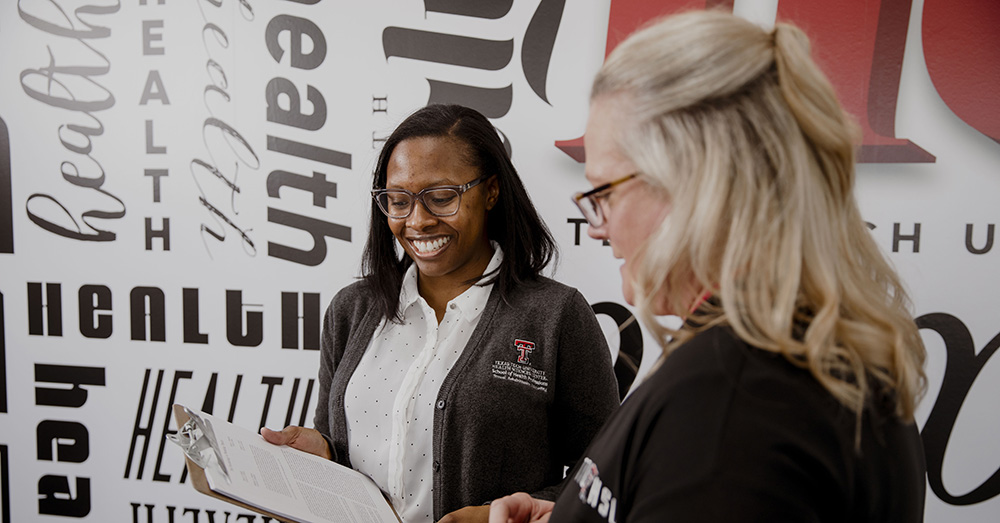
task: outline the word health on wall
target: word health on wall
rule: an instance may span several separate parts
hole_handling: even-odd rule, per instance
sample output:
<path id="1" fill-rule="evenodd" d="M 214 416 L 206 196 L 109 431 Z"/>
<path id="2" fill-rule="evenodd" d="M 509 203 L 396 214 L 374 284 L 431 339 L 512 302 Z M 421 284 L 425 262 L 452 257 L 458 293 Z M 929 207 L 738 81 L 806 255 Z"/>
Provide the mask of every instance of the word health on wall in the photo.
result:
<path id="1" fill-rule="evenodd" d="M 318 350 L 321 319 L 321 303 L 319 293 L 280 292 L 279 305 L 247 304 L 242 290 L 225 290 L 223 312 L 226 340 L 231 346 L 256 347 L 262 344 L 264 338 L 265 310 L 277 306 L 282 349 Z M 162 288 L 154 286 L 135 286 L 128 294 L 127 318 L 130 339 L 134 341 L 166 342 L 168 338 L 166 316 L 168 308 L 167 294 Z M 110 287 L 100 284 L 85 284 L 76 289 L 76 303 L 78 310 L 77 328 L 85 338 L 109 339 L 116 330 L 116 316 L 112 303 L 114 293 Z M 27 282 L 28 334 L 35 336 L 62 336 L 64 331 L 63 284 L 56 282 Z M 182 288 L 180 302 L 169 303 L 170 307 L 179 307 L 183 319 L 180 337 L 184 344 L 207 344 L 214 339 L 212 332 L 203 332 L 201 321 L 201 291 L 197 288 Z"/>

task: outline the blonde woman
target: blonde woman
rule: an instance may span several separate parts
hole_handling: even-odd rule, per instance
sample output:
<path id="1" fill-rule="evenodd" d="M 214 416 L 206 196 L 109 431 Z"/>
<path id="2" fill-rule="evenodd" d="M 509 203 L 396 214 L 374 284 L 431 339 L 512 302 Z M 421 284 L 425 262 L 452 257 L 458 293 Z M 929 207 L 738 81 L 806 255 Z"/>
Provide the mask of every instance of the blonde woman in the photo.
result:
<path id="1" fill-rule="evenodd" d="M 492 522 L 537 520 L 598 522 L 676 521 L 922 521 L 925 483 L 923 453 L 913 414 L 925 380 L 922 369 L 925 353 L 899 280 L 870 237 L 854 200 L 853 129 L 826 78 L 810 58 L 808 38 L 796 27 L 779 23 L 772 32 L 725 13 L 693 12 L 664 19 L 632 35 L 611 54 L 594 82 L 586 140 L 586 177 L 595 189 L 574 197 L 588 221 L 590 236 L 610 241 L 615 257 L 622 259 L 623 293 L 664 348 L 662 360 L 591 443 L 554 505 L 520 493 L 493 502 Z M 654 317 L 671 313 L 686 318 L 677 331 L 661 326 Z"/>

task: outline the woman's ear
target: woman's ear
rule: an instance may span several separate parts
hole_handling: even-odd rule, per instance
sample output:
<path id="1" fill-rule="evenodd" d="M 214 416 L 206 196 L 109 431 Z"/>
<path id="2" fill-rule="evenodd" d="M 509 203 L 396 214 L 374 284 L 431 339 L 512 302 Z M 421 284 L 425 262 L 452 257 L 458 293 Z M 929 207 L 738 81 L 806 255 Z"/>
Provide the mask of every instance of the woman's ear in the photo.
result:
<path id="1" fill-rule="evenodd" d="M 487 181 L 487 196 L 486 207 L 488 211 L 494 207 L 499 197 L 499 183 L 498 176 L 492 176 Z"/>

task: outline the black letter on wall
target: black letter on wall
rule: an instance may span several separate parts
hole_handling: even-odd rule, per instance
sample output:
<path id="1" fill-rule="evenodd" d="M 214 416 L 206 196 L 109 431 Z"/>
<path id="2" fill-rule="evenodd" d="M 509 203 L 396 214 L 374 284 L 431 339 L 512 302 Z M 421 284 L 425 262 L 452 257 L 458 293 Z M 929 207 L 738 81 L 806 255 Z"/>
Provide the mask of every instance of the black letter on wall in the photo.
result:
<path id="1" fill-rule="evenodd" d="M 90 497 L 90 478 L 76 478 L 76 498 L 72 498 L 67 477 L 61 476 L 45 475 L 38 481 L 38 493 L 40 497 L 38 501 L 39 514 L 80 518 L 84 517 L 89 514 L 91 508 Z"/>
<path id="2" fill-rule="evenodd" d="M 254 347 L 261 344 L 263 336 L 263 313 L 259 311 L 246 311 L 246 329 L 244 333 L 242 291 L 234 290 L 226 290 L 226 314 L 227 338 L 232 345 L 237 346 Z"/>
<path id="3" fill-rule="evenodd" d="M 1000 468 L 996 471 L 981 485 L 964 495 L 954 495 L 947 491 L 943 479 L 944 460 L 949 440 L 961 408 L 975 380 L 990 358 L 1000 346 L 1000 335 L 995 336 L 977 356 L 972 337 L 966 326 L 956 317 L 941 312 L 921 316 L 916 320 L 918 327 L 935 331 L 941 336 L 945 343 L 947 354 L 944 378 L 935 403 L 921 433 L 926 454 L 928 482 L 933 492 L 943 501 L 952 505 L 971 505 L 985 501 L 1000 494 Z"/>
<path id="4" fill-rule="evenodd" d="M 89 433 L 85 426 L 77 422 L 50 420 L 43 420 L 37 427 L 36 431 L 37 449 L 37 456 L 38 460 L 52 461 L 54 457 L 58 462 L 83 463 L 89 456 Z M 55 443 L 55 450 L 52 448 Z"/>
<path id="5" fill-rule="evenodd" d="M 138 341 L 146 341 L 147 316 L 149 320 L 150 341 L 165 342 L 165 298 L 162 290 L 155 287 L 137 287 L 132 290 L 130 297 L 131 339 Z M 146 304 L 148 298 L 149 308 L 147 313 Z"/>
<path id="6" fill-rule="evenodd" d="M 48 321 L 48 336 L 62 336 L 61 299 L 61 285 L 57 283 L 45 283 L 45 300 L 42 299 L 42 284 L 37 282 L 28 282 L 28 307 L 29 335 L 45 335 L 45 317 Z M 43 317 L 43 308 L 47 314 Z"/>
<path id="7" fill-rule="evenodd" d="M 627 324 L 627 327 L 619 331 L 619 352 L 614 369 L 618 383 L 620 399 L 624 399 L 635 378 L 643 356 L 643 342 L 641 330 L 630 311 L 623 306 L 612 302 L 600 302 L 591 306 L 595 314 L 605 314 L 614 319 L 619 328 Z"/>
<path id="8" fill-rule="evenodd" d="M 72 388 L 51 388 L 35 387 L 35 397 L 36 405 L 75 408 L 80 407 L 87 402 L 88 391 L 80 387 L 84 385 L 105 386 L 105 372 L 104 368 L 35 364 L 35 382 L 70 384 Z"/>
<path id="9" fill-rule="evenodd" d="M 112 316 L 108 314 L 95 314 L 95 311 L 110 311 L 112 306 L 112 294 L 110 289 L 103 285 L 83 285 L 78 292 L 79 310 L 79 322 L 81 334 L 89 338 L 108 339 L 112 333 Z"/>

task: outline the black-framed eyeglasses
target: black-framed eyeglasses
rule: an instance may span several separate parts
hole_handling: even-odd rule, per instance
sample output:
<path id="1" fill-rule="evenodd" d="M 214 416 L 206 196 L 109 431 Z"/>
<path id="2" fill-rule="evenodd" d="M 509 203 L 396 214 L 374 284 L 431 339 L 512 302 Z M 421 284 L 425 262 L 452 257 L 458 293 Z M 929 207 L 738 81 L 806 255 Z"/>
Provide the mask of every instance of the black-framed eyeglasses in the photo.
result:
<path id="1" fill-rule="evenodd" d="M 400 219 L 407 218 L 412 212 L 416 201 L 420 201 L 428 212 L 437 217 L 446 217 L 454 215 L 459 211 L 462 194 L 491 177 L 493 174 L 487 174 L 463 185 L 447 185 L 428 187 L 415 194 L 405 189 L 373 189 L 371 193 L 380 210 L 389 218 Z"/>
<path id="2" fill-rule="evenodd" d="M 600 199 L 608 197 L 612 188 L 638 176 L 639 172 L 635 172 L 620 178 L 594 188 L 586 192 L 578 192 L 572 196 L 572 200 L 580 210 L 590 226 L 595 227 L 600 227 L 605 223 L 605 219 Z"/>

